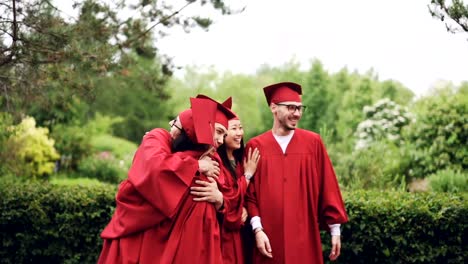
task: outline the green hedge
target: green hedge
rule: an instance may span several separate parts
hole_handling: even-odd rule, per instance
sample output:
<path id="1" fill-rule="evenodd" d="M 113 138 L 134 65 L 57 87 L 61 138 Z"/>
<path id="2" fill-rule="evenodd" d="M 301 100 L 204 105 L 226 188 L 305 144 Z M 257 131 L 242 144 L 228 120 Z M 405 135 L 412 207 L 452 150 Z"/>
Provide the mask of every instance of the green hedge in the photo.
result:
<path id="1" fill-rule="evenodd" d="M 98 235 L 109 220 L 115 205 L 114 201 L 116 186 L 101 184 L 94 186 L 59 186 L 41 182 L 31 183 L 24 183 L 0 181 L 0 232 L 1 236 L 0 257 L 0 263 L 96 263 L 98 255 L 101 249 L 102 241 Z"/>
<path id="2" fill-rule="evenodd" d="M 336 263 L 463 263 L 468 259 L 467 233 L 468 219 L 468 206 L 465 195 L 429 194 L 415 194 L 392 192 L 355 191 L 343 193 L 350 219 L 342 228 L 342 254 Z M 109 220 L 115 205 L 114 201 L 116 186 L 100 184 L 95 186 L 84 185 L 80 186 L 54 185 L 42 183 L 25 183 L 5 182 L 0 180 L 0 232 L 1 236 L 0 263 L 96 263 L 102 244 L 99 234 Z M 330 235 L 323 233 L 324 256 L 328 256 L 330 248 Z"/>
<path id="3" fill-rule="evenodd" d="M 340 260 L 332 263 L 386 263 L 390 264 L 407 263 L 466 263 L 468 259 L 468 211 L 467 194 L 453 195 L 442 193 L 416 193 L 394 192 L 364 191 L 355 191 L 347 193 L 343 193 L 350 222 L 342 226 L 342 248 Z M 330 253 L 330 235 L 322 233 L 322 239 L 324 246 L 324 257 Z"/>

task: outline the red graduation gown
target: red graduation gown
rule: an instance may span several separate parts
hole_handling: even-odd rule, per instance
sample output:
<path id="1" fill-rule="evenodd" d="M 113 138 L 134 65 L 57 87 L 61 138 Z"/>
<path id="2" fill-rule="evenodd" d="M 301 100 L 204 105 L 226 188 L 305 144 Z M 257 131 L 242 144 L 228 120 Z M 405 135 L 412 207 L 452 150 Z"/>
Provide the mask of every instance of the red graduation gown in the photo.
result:
<path id="1" fill-rule="evenodd" d="M 243 225 L 242 220 L 242 213 L 244 205 L 244 197 L 247 187 L 245 176 L 243 176 L 243 170 L 240 164 L 237 164 L 236 172 L 238 176 L 237 180 L 233 178 L 228 169 L 224 165 L 222 168 L 225 179 L 225 183 L 222 190 L 224 199 L 228 206 L 228 210 L 226 210 L 222 223 L 221 229 L 223 264 L 243 264 L 245 258 L 241 236 L 241 229 Z"/>
<path id="2" fill-rule="evenodd" d="M 254 263 L 311 263 L 315 264 L 323 263 L 322 251 L 319 228 L 327 228 L 327 224 L 333 224 L 344 223 L 348 220 L 338 183 L 330 160 L 323 144 L 318 134 L 302 129 L 296 129 L 284 155 L 281 148 L 270 131 L 251 139 L 248 143 L 246 149 L 258 147 L 262 157 L 259 162 L 255 176 L 248 189 L 246 201 L 250 217 L 260 216 L 263 227 L 271 243 L 273 258 L 263 257 L 256 249 L 254 255 Z"/>
<path id="3" fill-rule="evenodd" d="M 172 153 L 170 147 L 171 139 L 169 133 L 162 129 L 155 129 L 145 136 L 135 155 L 128 179 L 121 183 L 116 198 L 116 209 L 110 222 L 101 233 L 104 243 L 98 263 L 184 263 L 201 261 L 205 263 L 221 263 L 221 256 L 219 227 L 216 216 L 216 211 L 213 204 L 204 202 L 194 202 L 188 188 L 193 185 L 198 168 L 198 158 L 202 153 L 192 151 Z M 203 176 L 197 176 L 197 179 L 207 179 Z"/>

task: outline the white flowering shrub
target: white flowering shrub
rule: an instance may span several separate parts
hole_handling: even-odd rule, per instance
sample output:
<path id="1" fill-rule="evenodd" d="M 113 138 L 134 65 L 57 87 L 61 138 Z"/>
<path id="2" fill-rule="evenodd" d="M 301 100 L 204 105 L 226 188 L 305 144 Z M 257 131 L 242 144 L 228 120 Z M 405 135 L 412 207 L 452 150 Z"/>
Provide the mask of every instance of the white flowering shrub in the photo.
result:
<path id="1" fill-rule="evenodd" d="M 367 148 L 373 142 L 385 139 L 394 142 L 398 142 L 400 139 L 401 129 L 415 120 L 413 116 L 405 107 L 401 106 L 394 102 L 386 98 L 380 100 L 372 106 L 365 106 L 363 110 L 367 119 L 358 124 L 356 132 L 357 139 L 355 149 L 360 149 Z"/>

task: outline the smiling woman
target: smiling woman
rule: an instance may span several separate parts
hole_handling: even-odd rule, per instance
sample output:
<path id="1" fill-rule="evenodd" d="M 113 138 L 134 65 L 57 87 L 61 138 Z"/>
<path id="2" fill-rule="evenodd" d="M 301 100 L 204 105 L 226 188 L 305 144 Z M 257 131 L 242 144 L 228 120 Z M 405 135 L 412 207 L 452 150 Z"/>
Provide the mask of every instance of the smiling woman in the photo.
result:
<path id="1" fill-rule="evenodd" d="M 235 117 L 229 120 L 227 134 L 224 140 L 224 144 L 218 148 L 218 153 L 222 161 L 222 170 L 225 176 L 225 187 L 230 192 L 223 192 L 224 198 L 231 204 L 237 205 L 226 213 L 221 226 L 223 260 L 225 264 L 242 264 L 245 262 L 250 263 L 252 252 L 254 245 L 252 239 L 250 227 L 247 221 L 248 215 L 244 203 L 244 196 L 248 186 L 256 170 L 260 157 L 259 150 L 251 151 L 244 157 L 244 144 L 243 140 L 244 132 L 242 124 L 237 114 Z M 222 104 L 231 109 L 232 103 L 231 97 Z"/>

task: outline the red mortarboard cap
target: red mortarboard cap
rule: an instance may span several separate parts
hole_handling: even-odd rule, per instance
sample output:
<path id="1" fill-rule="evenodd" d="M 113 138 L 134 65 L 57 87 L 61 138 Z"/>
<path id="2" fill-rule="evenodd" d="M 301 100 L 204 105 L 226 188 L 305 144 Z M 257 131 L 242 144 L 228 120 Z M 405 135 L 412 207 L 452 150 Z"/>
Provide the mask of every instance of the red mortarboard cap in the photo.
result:
<path id="1" fill-rule="evenodd" d="M 184 130 L 187 134 L 190 139 L 195 143 L 202 144 L 206 144 L 213 145 L 214 141 L 213 140 L 214 131 L 215 115 L 217 111 L 217 104 L 210 100 L 198 98 L 190 98 L 191 105 L 191 109 L 186 110 L 180 113 L 179 116 L 180 121 Z"/>
<path id="2" fill-rule="evenodd" d="M 222 104 L 225 107 L 231 110 L 231 111 L 234 115 L 234 117 L 228 120 L 239 120 L 239 118 L 236 113 L 235 114 L 232 110 L 232 97 L 227 98 Z"/>
<path id="3" fill-rule="evenodd" d="M 222 104 L 224 106 L 229 109 L 232 109 L 232 97 L 230 97 L 226 99 Z"/>
<path id="4" fill-rule="evenodd" d="M 202 99 L 206 99 L 216 103 L 217 107 L 215 118 L 216 123 L 223 125 L 227 130 L 228 126 L 228 121 L 236 116 L 231 110 L 222 104 L 209 97 L 205 95 L 200 94 L 196 97 Z M 229 105 L 229 102 L 225 103 Z M 230 99 L 228 98 L 229 99 L 225 101 L 227 101 Z M 232 105 L 232 100 L 231 103 Z"/>
<path id="5" fill-rule="evenodd" d="M 287 102 L 285 101 L 301 102 L 301 98 L 300 96 L 302 93 L 302 89 L 300 85 L 296 83 L 290 82 L 280 82 L 282 83 L 273 84 L 263 88 L 268 105 L 272 103 Z"/>

